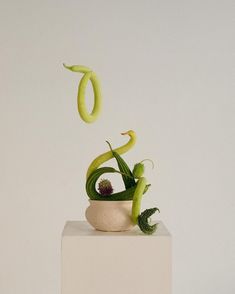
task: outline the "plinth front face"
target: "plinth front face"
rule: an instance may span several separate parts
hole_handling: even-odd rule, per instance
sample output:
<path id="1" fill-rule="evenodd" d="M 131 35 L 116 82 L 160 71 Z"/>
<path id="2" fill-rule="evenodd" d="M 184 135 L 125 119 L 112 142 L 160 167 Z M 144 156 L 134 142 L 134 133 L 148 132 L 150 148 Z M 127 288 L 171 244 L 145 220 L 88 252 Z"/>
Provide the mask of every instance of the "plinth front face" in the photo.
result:
<path id="1" fill-rule="evenodd" d="M 64 230 L 62 238 L 62 294 L 146 294 L 150 293 L 159 294 L 171 294 L 171 237 L 161 222 L 158 232 L 151 236 L 145 236 L 137 230 L 126 233 L 108 233 L 93 231 L 85 222 L 68 222 Z"/>

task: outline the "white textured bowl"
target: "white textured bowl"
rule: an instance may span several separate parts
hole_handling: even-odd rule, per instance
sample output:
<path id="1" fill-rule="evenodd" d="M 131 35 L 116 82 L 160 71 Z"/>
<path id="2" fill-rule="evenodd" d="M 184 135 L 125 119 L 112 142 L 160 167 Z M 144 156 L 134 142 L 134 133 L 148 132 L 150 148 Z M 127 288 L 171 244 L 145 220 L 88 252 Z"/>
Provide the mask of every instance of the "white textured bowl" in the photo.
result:
<path id="1" fill-rule="evenodd" d="M 89 200 L 90 206 L 86 210 L 86 218 L 90 225 L 97 229 L 97 230 L 110 232 L 125 231 L 132 229 L 134 225 L 131 218 L 132 206 L 132 201 L 107 201 Z"/>

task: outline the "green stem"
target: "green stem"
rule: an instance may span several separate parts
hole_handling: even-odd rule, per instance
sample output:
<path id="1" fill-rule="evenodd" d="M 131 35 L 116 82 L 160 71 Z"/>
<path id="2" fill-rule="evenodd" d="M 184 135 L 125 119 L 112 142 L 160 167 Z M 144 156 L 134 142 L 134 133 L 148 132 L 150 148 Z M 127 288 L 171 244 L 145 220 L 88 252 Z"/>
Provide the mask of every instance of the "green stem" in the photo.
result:
<path id="1" fill-rule="evenodd" d="M 152 170 L 154 167 L 154 162 L 150 159 L 145 159 L 140 162 L 141 163 L 145 161 L 148 161 L 152 163 Z"/>
<path id="2" fill-rule="evenodd" d="M 137 188 L 136 186 L 135 192 L 133 197 L 132 212 L 132 219 L 135 225 L 138 221 L 138 217 L 140 213 L 141 206 L 141 202 L 143 194 L 147 184 L 147 181 L 145 177 L 141 177 L 137 183 Z"/>

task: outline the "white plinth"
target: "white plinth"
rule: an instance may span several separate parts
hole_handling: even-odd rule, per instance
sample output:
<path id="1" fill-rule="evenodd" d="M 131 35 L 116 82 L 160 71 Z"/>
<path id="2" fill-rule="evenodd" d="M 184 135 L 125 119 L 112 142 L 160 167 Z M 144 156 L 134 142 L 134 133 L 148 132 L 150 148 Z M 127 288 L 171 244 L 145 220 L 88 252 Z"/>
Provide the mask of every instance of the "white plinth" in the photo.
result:
<path id="1" fill-rule="evenodd" d="M 62 236 L 62 294 L 146 294 L 150 293 L 157 294 L 171 294 L 171 237 L 164 225 L 160 222 L 156 233 L 150 236 L 144 235 L 137 228 L 131 231 L 116 233 L 108 233 L 96 231 L 89 226 L 86 222 L 78 221 L 70 221 L 66 223 Z"/>

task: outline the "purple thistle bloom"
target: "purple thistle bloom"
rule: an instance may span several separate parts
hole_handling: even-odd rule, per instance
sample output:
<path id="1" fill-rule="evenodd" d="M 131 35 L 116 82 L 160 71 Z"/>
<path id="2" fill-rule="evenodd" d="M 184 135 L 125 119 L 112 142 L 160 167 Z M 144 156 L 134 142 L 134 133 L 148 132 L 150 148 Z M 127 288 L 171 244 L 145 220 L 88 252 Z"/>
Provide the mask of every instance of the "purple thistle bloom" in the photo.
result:
<path id="1" fill-rule="evenodd" d="M 103 179 L 99 182 L 98 187 L 98 189 L 101 195 L 104 196 L 108 196 L 112 194 L 113 192 L 113 188 L 111 182 L 107 179 Z"/>

